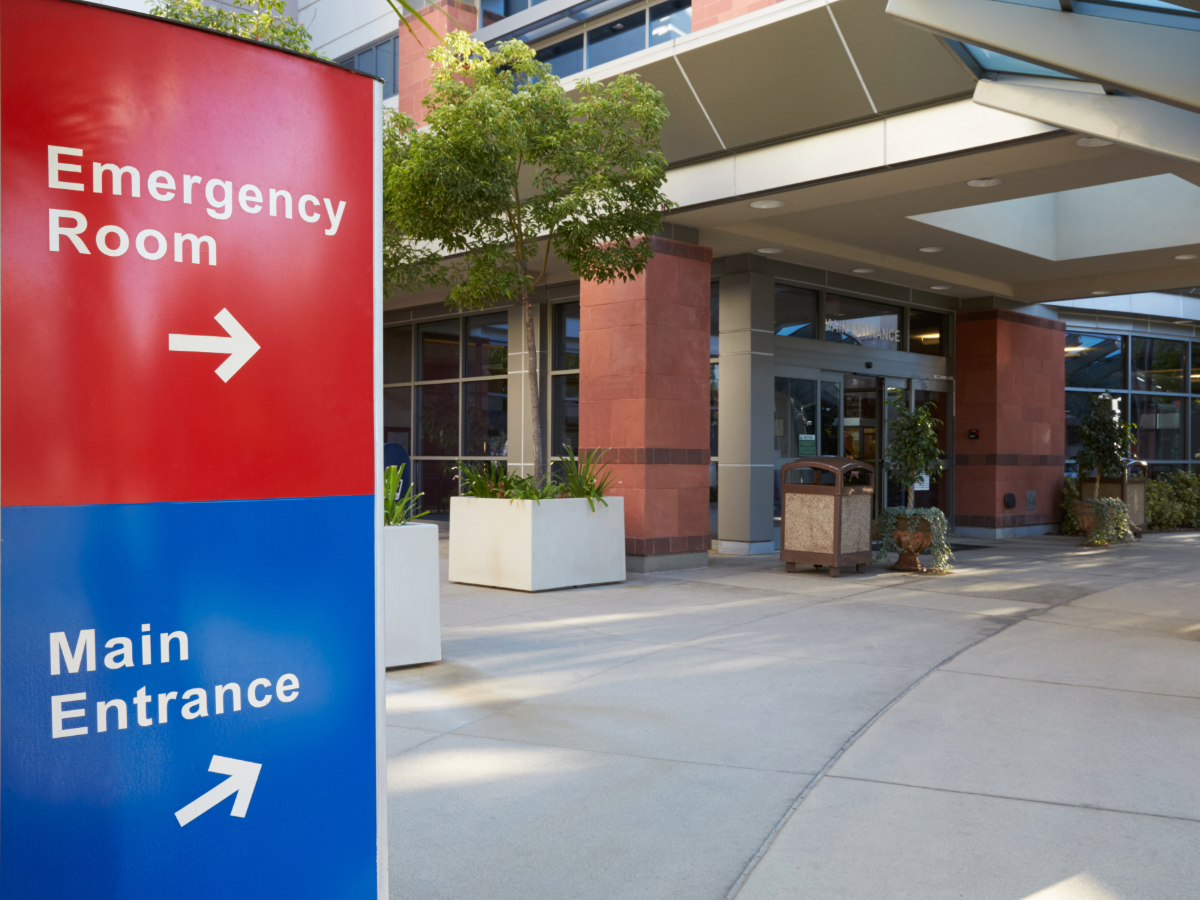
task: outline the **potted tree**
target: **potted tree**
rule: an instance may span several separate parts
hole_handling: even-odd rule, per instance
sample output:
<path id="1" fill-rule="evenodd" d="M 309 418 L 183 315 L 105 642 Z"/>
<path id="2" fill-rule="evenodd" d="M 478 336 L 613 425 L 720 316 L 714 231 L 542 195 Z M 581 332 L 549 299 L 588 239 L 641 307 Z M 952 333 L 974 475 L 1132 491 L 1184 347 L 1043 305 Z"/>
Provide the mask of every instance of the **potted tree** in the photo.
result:
<path id="1" fill-rule="evenodd" d="M 1141 500 L 1137 504 L 1144 517 L 1145 480 L 1129 480 L 1124 456 L 1136 443 L 1134 424 L 1120 422 L 1110 394 L 1104 393 L 1092 396 L 1076 432 L 1081 448 L 1073 458 L 1078 466 L 1080 499 L 1075 502 L 1075 516 L 1080 529 L 1085 535 L 1085 542 L 1104 544 L 1125 539 L 1129 532 L 1129 502 L 1136 491 Z"/>
<path id="2" fill-rule="evenodd" d="M 938 429 L 943 423 L 932 415 L 933 404 L 929 403 L 910 411 L 901 400 L 890 400 L 887 404 L 898 412 L 898 418 L 889 424 L 889 441 L 884 458 L 884 465 L 906 492 L 907 506 L 900 508 L 891 507 L 884 510 L 879 525 L 884 554 L 893 548 L 900 554 L 892 569 L 914 572 L 927 571 L 918 558 L 920 553 L 929 550 L 933 552 L 936 572 L 948 572 L 951 553 L 947 540 L 948 529 L 944 514 L 937 508 L 915 509 L 915 485 L 926 477 L 939 477 L 945 468 L 942 463 L 943 451 L 939 448 Z"/>
<path id="3" fill-rule="evenodd" d="M 533 476 L 515 476 L 498 464 L 458 464 L 463 496 L 451 498 L 449 581 L 518 590 L 537 591 L 623 581 L 626 577 L 623 497 L 606 495 L 615 485 L 599 450 L 587 451 L 580 459 L 565 445 L 559 473 L 540 486 Z"/>
<path id="4" fill-rule="evenodd" d="M 385 469 L 383 548 L 385 613 L 385 667 L 391 667 L 432 662 L 441 660 L 438 531 L 437 524 L 419 523 L 415 521 L 427 513 L 418 511 L 419 494 L 414 494 L 412 485 L 401 495 L 403 466 L 390 466 Z"/>
<path id="5" fill-rule="evenodd" d="M 426 128 L 404 114 L 390 113 L 384 131 L 384 275 L 386 288 L 414 292 L 447 289 L 446 304 L 459 310 L 488 308 L 500 303 L 517 303 L 522 308 L 525 344 L 537 359 L 535 289 L 544 284 L 552 258 L 568 266 L 574 276 L 596 282 L 628 280 L 643 272 L 653 255 L 650 237 L 661 229 L 664 212 L 674 204 L 661 192 L 667 171 L 659 134 L 668 113 L 661 93 L 632 74 L 621 74 L 606 84 L 580 82 L 570 96 L 528 45 L 514 39 L 490 48 L 463 32 L 454 32 L 428 53 L 433 66 L 431 93 L 425 98 Z M 544 486 L 547 476 L 538 365 L 526 365 L 527 396 L 533 424 L 534 480 Z"/>

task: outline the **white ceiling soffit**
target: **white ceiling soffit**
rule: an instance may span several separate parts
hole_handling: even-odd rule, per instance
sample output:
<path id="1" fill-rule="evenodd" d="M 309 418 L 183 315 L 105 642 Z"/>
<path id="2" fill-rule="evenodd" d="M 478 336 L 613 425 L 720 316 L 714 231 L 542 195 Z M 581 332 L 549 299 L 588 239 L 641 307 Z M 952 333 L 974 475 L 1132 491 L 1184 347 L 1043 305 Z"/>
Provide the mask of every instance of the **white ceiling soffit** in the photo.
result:
<path id="1" fill-rule="evenodd" d="M 1136 316 L 1150 316 L 1178 321 L 1188 319 L 1200 323 L 1200 298 L 1167 293 L 1153 292 L 1100 297 L 1091 297 L 1058 301 L 1049 301 L 1047 305 L 1072 309 L 1117 313 Z"/>
<path id="2" fill-rule="evenodd" d="M 959 40 L 1067 74 L 1155 100 L 1193 110 L 1200 110 L 1200 32 L 1064 12 L 1061 8 L 1042 8 L 992 0 L 888 0 L 887 13 L 924 31 Z"/>
<path id="3" fill-rule="evenodd" d="M 976 86 L 974 102 L 979 105 L 1024 116 L 1072 131 L 1190 162 L 1200 163 L 1200 114 L 1128 94 L 1108 95 L 1100 86 L 1047 78 L 1015 78 L 998 76 L 996 80 L 982 80 Z"/>
<path id="4" fill-rule="evenodd" d="M 907 217 L 912 220 L 1053 261 L 1072 260 L 1187 245 L 1200 242 L 1200 187 L 1169 173 L 1154 176 Z"/>
<path id="5" fill-rule="evenodd" d="M 562 81 L 569 90 L 582 80 L 606 81 L 624 72 L 634 72 L 663 92 L 670 115 L 661 135 L 664 152 L 672 164 L 860 122 L 899 110 L 928 106 L 969 95 L 977 82 L 940 40 L 887 17 L 880 0 L 787 0 L 725 22 L 721 22 Z"/>
<path id="6" fill-rule="evenodd" d="M 981 107 L 970 100 L 962 100 L 709 160 L 669 169 L 665 193 L 684 209 L 835 179 L 1053 133 L 1056 128 L 1023 117 Z"/>

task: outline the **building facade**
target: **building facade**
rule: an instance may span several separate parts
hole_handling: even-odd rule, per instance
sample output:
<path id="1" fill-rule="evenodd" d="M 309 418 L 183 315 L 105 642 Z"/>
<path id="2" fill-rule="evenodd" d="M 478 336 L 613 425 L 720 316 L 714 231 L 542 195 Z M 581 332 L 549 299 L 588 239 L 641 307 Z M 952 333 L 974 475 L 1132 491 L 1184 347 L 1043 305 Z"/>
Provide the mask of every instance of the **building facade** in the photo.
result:
<path id="1" fill-rule="evenodd" d="M 1108 391 L 1119 414 L 1138 425 L 1138 454 L 1156 474 L 1200 464 L 1200 166 L 1199 2 L 1071 2 L 1067 0 L 543 0 L 439 0 L 422 11 L 439 32 L 462 28 L 489 43 L 521 37 L 568 85 L 633 71 L 662 91 L 671 114 L 661 140 L 670 163 L 667 192 L 675 202 L 647 273 L 624 287 L 583 283 L 562 270 L 538 296 L 538 356 L 527 353 L 513 308 L 458 316 L 433 295 L 391 297 L 387 304 L 386 439 L 408 447 L 430 506 L 445 509 L 454 459 L 496 460 L 529 472 L 533 435 L 522 374 L 532 364 L 542 373 L 547 451 L 554 458 L 563 446 L 609 449 L 626 498 L 628 551 L 634 570 L 702 564 L 710 547 L 733 553 L 771 552 L 777 547 L 780 465 L 807 455 L 851 456 L 879 465 L 877 503 L 899 504 L 902 493 L 880 466 L 897 409 L 929 403 L 941 421 L 946 472 L 917 490 L 917 504 L 943 508 L 961 536 L 1014 536 L 1054 531 L 1076 423 L 1089 395 Z M 424 48 L 401 30 L 385 1 L 312 0 L 295 11 L 325 54 L 384 79 L 389 105 L 419 118 L 429 75 Z"/>

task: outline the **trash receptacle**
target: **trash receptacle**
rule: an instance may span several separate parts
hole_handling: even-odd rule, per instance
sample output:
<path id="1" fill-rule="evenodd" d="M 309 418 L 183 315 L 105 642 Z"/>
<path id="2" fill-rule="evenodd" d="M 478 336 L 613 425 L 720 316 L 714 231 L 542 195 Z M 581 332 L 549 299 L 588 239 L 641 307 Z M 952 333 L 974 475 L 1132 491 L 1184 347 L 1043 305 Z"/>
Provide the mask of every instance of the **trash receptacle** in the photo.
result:
<path id="1" fill-rule="evenodd" d="M 839 577 L 843 568 L 854 566 L 859 573 L 864 571 L 872 556 L 871 532 L 874 486 L 874 467 L 859 460 L 835 457 L 813 457 L 792 462 L 782 466 L 781 555 L 788 572 L 794 572 L 797 564 L 809 564 L 818 568 L 828 567 L 830 576 Z"/>

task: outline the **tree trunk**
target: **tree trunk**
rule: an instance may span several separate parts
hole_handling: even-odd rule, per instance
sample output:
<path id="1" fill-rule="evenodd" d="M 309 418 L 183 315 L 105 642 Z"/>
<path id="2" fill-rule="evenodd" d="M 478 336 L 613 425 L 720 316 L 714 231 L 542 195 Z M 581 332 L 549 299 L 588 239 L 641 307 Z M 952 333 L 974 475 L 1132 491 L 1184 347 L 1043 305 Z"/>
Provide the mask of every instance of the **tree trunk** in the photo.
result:
<path id="1" fill-rule="evenodd" d="M 908 508 L 914 508 L 915 502 L 915 484 L 910 484 L 907 489 L 907 502 Z"/>
<path id="2" fill-rule="evenodd" d="M 529 389 L 534 448 L 534 477 L 536 484 L 540 487 L 546 483 L 546 468 L 540 411 L 539 365 L 533 317 L 534 307 L 531 297 L 527 295 L 522 299 L 525 338 L 527 383 Z"/>

